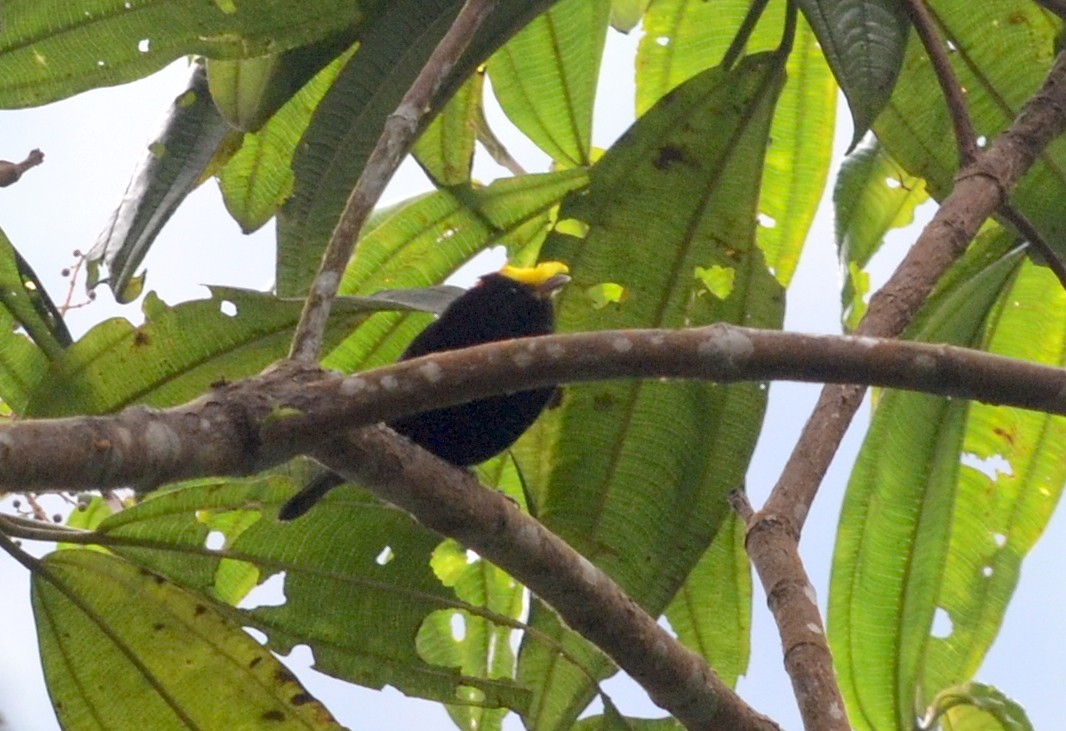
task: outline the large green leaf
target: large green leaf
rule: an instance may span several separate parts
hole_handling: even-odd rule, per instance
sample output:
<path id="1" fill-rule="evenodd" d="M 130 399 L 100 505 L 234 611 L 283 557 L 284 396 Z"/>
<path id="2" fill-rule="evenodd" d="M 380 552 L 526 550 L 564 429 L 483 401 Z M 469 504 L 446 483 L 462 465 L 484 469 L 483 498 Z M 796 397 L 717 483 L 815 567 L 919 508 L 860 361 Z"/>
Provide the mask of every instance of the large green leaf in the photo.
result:
<path id="1" fill-rule="evenodd" d="M 206 64 L 210 94 L 224 119 L 234 128 L 246 132 L 255 132 L 315 76 L 355 42 L 356 34 L 350 31 L 335 34 L 323 40 L 283 52 L 250 58 L 230 59 L 207 59 Z"/>
<path id="2" fill-rule="evenodd" d="M 329 714 L 269 652 L 243 631 L 240 624 L 219 613 L 209 601 L 143 568 L 98 551 L 66 550 L 48 555 L 33 574 L 32 597 L 46 679 L 53 705 L 64 728 L 78 731 L 207 728 L 341 729 Z"/>
<path id="3" fill-rule="evenodd" d="M 303 295 L 316 272 L 322 254 L 350 193 L 381 133 L 387 116 L 391 115 L 463 4 L 458 0 L 392 0 L 381 17 L 362 35 L 360 49 L 343 69 L 317 109 L 294 160 L 295 185 L 292 197 L 278 215 L 277 291 L 284 296 Z M 438 111 L 483 60 L 551 0 L 503 0 L 480 28 L 465 53 L 442 84 L 430 107 Z"/>
<path id="4" fill-rule="evenodd" d="M 196 54 L 217 58 L 239 58 L 274 53 L 307 44 L 351 27 L 379 5 L 381 0 L 320 0 L 310 4 L 297 0 L 260 0 L 252 2 L 185 0 L 6 0 L 3 9 L 3 28 L 0 34 L 0 107 L 9 108 L 40 105 L 96 87 L 123 83 L 148 75 L 180 56 Z"/>
<path id="5" fill-rule="evenodd" d="M 1028 0 L 1004 0 L 992 3 L 976 3 L 963 0 L 948 0 L 932 5 L 946 42 L 955 50 L 949 55 L 959 83 L 966 91 L 966 102 L 975 129 L 983 144 L 1009 126 L 1024 103 L 1041 84 L 1055 55 L 1055 38 L 1062 25 L 1057 18 Z M 873 127 L 888 153 L 910 174 L 925 179 L 931 195 L 940 201 L 952 190 L 958 162 L 954 146 L 944 142 L 954 136 L 949 117 L 930 64 L 917 40 L 912 38 L 904 63 L 904 70 L 891 101 Z M 1014 203 L 1062 256 L 1066 232 L 1066 209 L 1057 203 L 1066 197 L 1066 140 L 1060 137 L 1049 145 L 1011 195 Z"/>
<path id="6" fill-rule="evenodd" d="M 453 589 L 460 600 L 485 611 L 474 612 L 459 608 L 439 610 L 428 617 L 419 632 L 418 649 L 422 658 L 440 665 L 458 667 L 464 675 L 486 679 L 512 679 L 515 669 L 514 637 L 517 633 L 517 625 L 502 624 L 486 614 L 517 619 L 524 614 L 525 589 L 507 574 L 484 559 L 470 554 L 456 542 L 449 540 L 437 547 L 432 560 L 433 569 L 442 582 Z M 458 703 L 447 705 L 448 711 L 460 729 L 491 731 L 500 729 L 508 709 L 484 707 L 479 690 L 469 687 L 459 689 Z M 483 484 L 502 491 L 513 499 L 519 500 L 522 494 L 519 476 L 513 461 L 506 455 L 490 461 L 479 469 L 479 476 Z"/>
<path id="7" fill-rule="evenodd" d="M 438 187 L 467 184 L 470 180 L 478 124 L 483 114 L 482 104 L 484 80 L 484 73 L 475 73 L 458 91 L 420 137 L 412 151 L 415 158 Z"/>
<path id="8" fill-rule="evenodd" d="M 947 562 L 937 604 L 951 624 L 950 633 L 931 637 L 924 657 L 922 698 L 927 702 L 941 690 L 971 680 L 999 631 L 1009 601 L 1018 582 L 1022 561 L 1047 526 L 1066 483 L 1066 418 L 1039 413 L 975 403 L 970 406 L 960 458 L 962 462 Z M 988 350 L 1023 360 L 1061 366 L 1066 362 L 1066 297 L 1058 280 L 1047 270 L 1025 261 L 1011 287 L 1003 292 L 997 307 L 986 322 Z"/>
<path id="9" fill-rule="evenodd" d="M 49 296 L 40 279 L 2 231 L 0 231 L 0 311 L 22 328 L 41 351 L 50 359 L 59 357 L 72 340 L 62 316 Z"/>
<path id="10" fill-rule="evenodd" d="M 603 715 L 583 718 L 573 725 L 573 731 L 680 731 L 684 728 L 675 718 L 670 717 L 650 719 L 625 717 L 611 704 L 605 703 L 605 711 Z"/>
<path id="11" fill-rule="evenodd" d="M 666 609 L 665 614 L 679 641 L 704 656 L 726 684 L 734 686 L 739 676 L 747 670 L 750 652 L 751 602 L 752 589 L 750 567 L 744 546 L 745 524 L 735 515 L 727 517 L 712 543 Z"/>
<path id="12" fill-rule="evenodd" d="M 569 262 L 574 279 L 560 299 L 558 322 L 563 330 L 639 327 L 677 327 L 723 321 L 778 328 L 782 315 L 782 293 L 755 243 L 759 185 L 774 105 L 784 79 L 783 64 L 775 54 L 748 57 L 732 70 L 714 69 L 694 77 L 662 99 L 594 166 L 588 193 L 567 199 L 559 215 L 567 230 L 588 226 L 583 240 L 556 232 L 545 244 L 544 256 Z M 724 495 L 743 480 L 765 405 L 765 391 L 754 383 L 728 387 L 697 383 L 612 382 L 569 389 L 562 407 L 544 417 L 531 442 L 538 450 L 516 450 L 540 519 L 618 581 L 632 597 L 656 615 L 666 606 L 709 546 L 728 510 Z M 563 669 L 570 663 L 560 656 L 527 660 L 523 651 L 520 676 L 547 700 L 527 722 L 535 728 L 568 728 L 594 688 L 589 678 Z M 621 302 L 596 309 L 590 295 L 606 282 L 621 286 Z M 703 282 L 710 271 L 732 274 L 731 290 L 712 293 Z M 542 611 L 537 628 L 554 633 L 554 620 Z M 734 573 L 724 581 L 736 588 Z"/>
<path id="13" fill-rule="evenodd" d="M 513 123 L 556 162 L 568 166 L 588 165 L 590 161 L 593 105 L 610 11 L 609 0 L 563 0 L 524 28 L 489 60 L 488 71 L 494 92 L 504 111 Z"/>
<path id="14" fill-rule="evenodd" d="M 776 107 L 760 192 L 758 241 L 771 270 L 783 285 L 789 284 L 824 188 L 831 159 L 837 89 L 810 28 L 802 20 L 797 27 L 787 68 L 788 79 Z M 676 85 L 719 62 L 752 5 L 746 0 L 724 0 L 712 3 L 695 0 L 668 0 L 651 5 L 645 18 L 646 33 L 638 48 L 636 109 L 642 113 Z M 780 3 L 767 8 L 745 47 L 749 53 L 774 49 L 783 42 L 785 5 Z"/>
<path id="15" fill-rule="evenodd" d="M 20 413 L 47 369 L 49 360 L 60 358 L 71 341 L 66 325 L 35 274 L 0 229 L 0 397 L 10 410 Z"/>
<path id="16" fill-rule="evenodd" d="M 881 397 L 849 483 L 839 526 L 831 580 L 828 619 L 829 633 L 851 722 L 857 729 L 912 729 L 914 717 L 923 709 L 915 707 L 922 662 L 948 557 L 951 517 L 963 493 L 960 483 L 960 455 L 967 429 L 968 403 L 920 394 L 892 391 Z M 1017 271 L 1021 257 L 1017 251 L 985 267 L 979 251 L 956 266 L 970 275 L 956 275 L 953 286 L 945 288 L 927 306 L 910 334 L 918 339 L 967 345 L 982 344 L 985 317 Z M 1006 235 L 1000 230 L 989 237 Z"/>
<path id="17" fill-rule="evenodd" d="M 138 327 L 119 317 L 99 324 L 52 363 L 31 397 L 25 415 L 37 417 L 110 413 L 134 403 L 158 406 L 174 405 L 195 397 L 217 382 L 249 376 L 284 356 L 303 303 L 249 290 L 213 287 L 211 299 L 190 301 L 170 308 L 151 294 L 144 302 L 146 322 Z M 335 344 L 372 313 L 384 310 L 431 310 L 416 293 L 391 292 L 381 296 L 338 299 L 328 330 L 329 345 Z"/>
<path id="18" fill-rule="evenodd" d="M 758 242 L 775 277 L 785 286 L 790 282 L 824 191 L 831 161 L 836 111 L 837 89 L 813 32 L 801 19 L 797 26 L 786 70 L 788 77 L 774 114 L 759 200 L 760 222 Z M 769 40 L 767 30 L 776 35 L 777 28 L 764 22 L 754 40 Z"/>
<path id="19" fill-rule="evenodd" d="M 226 207 L 245 233 L 251 233 L 269 221 L 292 192 L 294 177 L 292 170 L 292 160 L 298 143 L 306 130 L 315 109 L 354 50 L 354 48 L 341 55 L 316 75 L 267 121 L 257 132 L 244 134 L 240 147 L 229 159 L 217 176 Z"/>
<path id="20" fill-rule="evenodd" d="M 1022 706 L 996 688 L 982 684 L 971 682 L 940 692 L 931 707 L 930 720 L 939 720 L 944 731 L 1035 731 Z"/>
<path id="21" fill-rule="evenodd" d="M 751 5 L 747 0 L 720 0 L 712 4 L 701 0 L 658 0 L 649 6 L 643 21 L 645 33 L 639 44 L 636 69 L 636 111 L 641 116 L 671 90 L 697 74 L 720 63 L 724 54 Z M 781 36 L 780 9 L 771 10 L 776 37 L 762 36 L 746 48 L 751 52 L 767 51 L 777 46 Z"/>
<path id="22" fill-rule="evenodd" d="M 900 74 L 911 21 L 904 0 L 798 0 L 798 4 L 814 30 L 828 62 L 849 103 L 854 123 L 854 131 L 850 147 L 854 147 L 871 126 L 887 103 Z"/>
<path id="23" fill-rule="evenodd" d="M 303 480 L 280 474 L 247 480 L 199 481 L 148 497 L 143 503 L 109 517 L 96 526 L 98 543 L 205 596 L 201 599 L 241 623 L 265 632 L 272 650 L 286 655 L 296 644 L 307 644 L 314 654 L 317 668 L 337 677 L 376 688 L 391 684 L 407 693 L 442 701 L 462 701 L 524 709 L 529 695 L 510 680 L 505 654 L 493 664 L 494 645 L 509 633 L 521 606 L 521 589 L 487 565 L 476 569 L 488 581 L 481 589 L 496 592 L 488 608 L 467 602 L 478 599 L 478 577 L 445 565 L 449 549 L 439 549 L 435 574 L 431 559 L 441 540 L 407 516 L 352 486 L 332 491 L 314 511 L 291 523 L 278 523 L 272 516 Z M 283 604 L 272 597 L 252 608 L 236 610 L 216 601 L 241 602 L 251 587 L 283 572 Z M 454 642 L 450 621 L 442 627 L 440 618 L 460 612 L 468 618 L 468 644 Z M 222 534 L 225 543 L 208 548 L 209 530 Z"/>

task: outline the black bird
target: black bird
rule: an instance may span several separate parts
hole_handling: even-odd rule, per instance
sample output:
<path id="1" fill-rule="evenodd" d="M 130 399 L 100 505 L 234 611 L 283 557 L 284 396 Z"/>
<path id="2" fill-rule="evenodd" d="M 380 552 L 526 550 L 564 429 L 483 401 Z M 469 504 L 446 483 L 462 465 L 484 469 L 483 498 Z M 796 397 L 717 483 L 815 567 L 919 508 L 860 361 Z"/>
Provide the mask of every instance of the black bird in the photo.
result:
<path id="1" fill-rule="evenodd" d="M 548 261 L 529 268 L 506 266 L 501 271 L 483 276 L 477 284 L 453 301 L 438 318 L 413 339 L 400 357 L 401 361 L 437 352 L 449 351 L 500 340 L 550 334 L 555 330 L 551 296 L 569 281 L 568 268 L 560 262 Z M 439 457 L 457 466 L 475 465 L 506 450 L 529 428 L 552 399 L 556 389 L 548 387 L 486 398 L 410 416 L 388 423 L 390 427 Z M 337 473 L 326 472 L 313 480 L 281 507 L 278 518 L 286 522 L 302 515 L 331 489 L 345 481 Z"/>

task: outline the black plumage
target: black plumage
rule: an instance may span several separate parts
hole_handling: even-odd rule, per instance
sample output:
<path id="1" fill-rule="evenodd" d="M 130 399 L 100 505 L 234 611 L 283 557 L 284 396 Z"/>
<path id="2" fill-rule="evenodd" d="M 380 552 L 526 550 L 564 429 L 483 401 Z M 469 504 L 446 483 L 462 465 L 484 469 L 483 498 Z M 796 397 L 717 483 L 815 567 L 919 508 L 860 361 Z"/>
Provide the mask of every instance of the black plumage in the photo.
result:
<path id="1" fill-rule="evenodd" d="M 484 276 L 479 283 L 454 301 L 446 311 L 415 338 L 401 356 L 401 360 L 505 339 L 550 334 L 554 329 L 552 304 L 549 296 L 531 285 L 517 281 L 501 272 Z M 389 423 L 391 428 L 450 463 L 460 466 L 477 464 L 506 450 L 527 430 L 551 399 L 555 389 L 550 387 L 493 397 L 415 415 Z"/>
<path id="2" fill-rule="evenodd" d="M 507 339 L 550 334 L 555 330 L 551 295 L 568 281 L 566 265 L 556 262 L 545 262 L 533 268 L 506 267 L 499 272 L 483 276 L 477 284 L 453 301 L 437 319 L 416 336 L 401 355 L 400 360 Z M 529 428 L 552 398 L 556 388 L 548 387 L 492 397 L 418 414 L 388 423 L 390 427 L 439 457 L 459 467 L 477 464 L 506 450 Z M 304 513 L 332 488 L 344 481 L 337 474 L 327 472 L 312 481 L 279 510 L 279 519 L 290 520 Z"/>

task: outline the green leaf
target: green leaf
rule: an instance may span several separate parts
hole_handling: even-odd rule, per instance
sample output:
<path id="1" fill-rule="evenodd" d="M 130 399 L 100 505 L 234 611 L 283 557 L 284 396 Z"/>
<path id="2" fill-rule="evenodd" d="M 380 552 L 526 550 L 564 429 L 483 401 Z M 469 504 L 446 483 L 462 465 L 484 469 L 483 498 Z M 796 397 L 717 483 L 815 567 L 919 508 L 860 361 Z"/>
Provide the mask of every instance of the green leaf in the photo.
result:
<path id="1" fill-rule="evenodd" d="M 734 687 L 737 680 L 747 669 L 750 653 L 751 607 L 752 586 L 750 568 L 744 544 L 745 526 L 736 515 L 726 518 L 710 546 L 664 612 L 681 643 L 705 657 L 724 683 Z"/>
<path id="2" fill-rule="evenodd" d="M 386 122 L 452 22 L 462 4 L 461 0 L 393 0 L 379 19 L 363 33 L 359 50 L 342 71 L 318 107 L 293 161 L 295 180 L 293 196 L 278 214 L 277 292 L 284 296 L 303 296 L 318 267 L 320 258 L 348 198 Z M 430 110 L 439 110 L 475 69 L 507 38 L 546 5 L 550 0 L 502 0 L 482 25 L 430 104 Z"/>
<path id="3" fill-rule="evenodd" d="M 800 19 L 786 68 L 787 80 L 775 110 L 766 157 L 759 201 L 760 220 L 758 243 L 772 272 L 784 287 L 790 282 L 824 192 L 831 162 L 836 111 L 837 89 L 812 30 Z M 764 21 L 752 39 L 754 44 L 768 43 L 779 37 L 782 29 Z"/>
<path id="4" fill-rule="evenodd" d="M 938 694 L 930 707 L 928 717 L 931 722 L 940 719 L 944 731 L 1033 731 L 1033 726 L 1023 708 L 1016 702 L 994 687 L 972 682 L 945 690 Z"/>
<path id="5" fill-rule="evenodd" d="M 837 179 L 833 195 L 836 218 L 836 243 L 842 268 L 848 273 L 842 293 L 842 305 L 849 328 L 854 328 L 865 312 L 864 289 L 858 280 L 870 259 L 879 249 L 887 233 L 892 229 L 901 228 L 913 222 L 915 208 L 928 198 L 923 181 L 907 174 L 885 151 L 881 145 L 875 142 L 854 152 L 845 159 Z"/>
<path id="6" fill-rule="evenodd" d="M 12 412 L 21 413 L 48 366 L 48 360 L 61 357 L 70 340 L 70 335 L 39 280 L 2 231 L 0 229 L 0 398 Z"/>
<path id="7" fill-rule="evenodd" d="M 269 727 L 283 729 L 341 729 L 327 712 L 271 654 L 242 630 L 241 625 L 216 611 L 209 601 L 147 570 L 98 551 L 66 550 L 45 556 L 32 578 L 32 598 L 48 689 L 61 724 L 67 729 L 234 728 Z"/>
<path id="8" fill-rule="evenodd" d="M 211 299 L 189 301 L 170 308 L 151 295 L 143 303 L 147 321 L 138 328 L 121 319 L 112 319 L 97 326 L 55 360 L 32 395 L 25 414 L 37 417 L 110 413 L 134 403 L 158 406 L 179 404 L 207 391 L 213 383 L 250 376 L 285 355 L 303 303 L 249 290 L 213 286 Z M 335 344 L 372 313 L 383 310 L 437 308 L 433 301 L 424 304 L 425 296 L 393 292 L 366 298 L 342 298 L 336 302 L 328 330 L 329 345 Z"/>
<path id="9" fill-rule="evenodd" d="M 975 3 L 962 0 L 936 2 L 936 17 L 943 37 L 953 50 L 949 56 L 959 84 L 966 90 L 967 108 L 980 142 L 985 144 L 1009 126 L 1021 108 L 1042 83 L 1055 56 L 1055 38 L 1063 26 L 1058 19 L 1027 0 L 1003 0 L 993 3 Z M 886 150 L 909 174 L 925 179 L 931 196 L 940 201 L 953 189 L 958 162 L 954 145 L 944 143 L 954 138 L 950 118 L 930 64 L 916 38 L 911 40 L 897 90 L 873 128 Z M 1061 257 L 1066 251 L 1066 208 L 1057 204 L 1066 197 L 1066 140 L 1060 137 L 1048 146 L 1010 196 L 1013 205 L 1023 213 Z"/>
<path id="10" fill-rule="evenodd" d="M 95 87 L 115 85 L 146 76 L 181 56 L 200 55 L 216 58 L 240 58 L 278 52 L 313 42 L 354 25 L 381 1 L 324 0 L 310 4 L 295 0 L 262 0 L 252 3 L 227 2 L 130 0 L 8 0 L 4 4 L 4 31 L 0 38 L 0 107 L 11 108 L 41 105 Z"/>
<path id="11" fill-rule="evenodd" d="M 968 403 L 913 393 L 890 391 L 882 396 L 859 454 L 844 501 L 833 560 L 828 613 L 829 637 L 840 672 L 840 681 L 852 725 L 858 729 L 911 729 L 918 710 L 915 706 L 923 658 L 949 553 L 949 537 L 953 511 L 964 490 L 960 485 L 960 455 L 967 429 Z M 982 343 L 984 320 L 1005 286 L 1017 272 L 1020 256 L 1017 251 L 988 266 L 976 255 L 964 259 L 956 268 L 970 272 L 929 302 L 910 335 L 922 340 L 970 345 Z"/>
<path id="12" fill-rule="evenodd" d="M 257 132 L 244 134 L 240 147 L 229 159 L 218 175 L 219 184 L 227 209 L 240 225 L 244 233 L 251 233 L 265 224 L 292 193 L 294 179 L 292 162 L 298 143 L 306 130 L 314 110 L 354 51 L 354 47 L 341 55 L 316 75 L 283 106 Z"/>
<path id="13" fill-rule="evenodd" d="M 356 41 L 355 33 L 346 32 L 336 34 L 320 41 L 283 52 L 250 58 L 230 59 L 207 59 L 206 66 L 210 94 L 223 118 L 234 128 L 244 132 L 255 132 L 316 75 Z"/>
<path id="14" fill-rule="evenodd" d="M 610 0 L 562 0 L 523 29 L 488 61 L 488 71 L 494 92 L 503 110 L 512 122 L 556 162 L 567 167 L 589 165 L 591 145 L 592 110 L 610 11 Z"/>
<path id="15" fill-rule="evenodd" d="M 70 514 L 66 522 L 67 526 L 84 530 L 93 530 L 105 519 L 113 514 L 114 510 L 109 501 L 100 495 L 93 495 L 85 502 L 83 498 L 79 498 L 78 505 Z M 72 546 L 76 544 L 58 544 L 60 548 Z"/>
<path id="16" fill-rule="evenodd" d="M 517 620 L 524 614 L 525 589 L 507 574 L 490 563 L 468 552 L 454 541 L 448 540 L 437 546 L 431 562 L 435 573 L 446 586 L 453 588 L 458 598 L 479 610 L 455 608 L 439 610 L 428 616 L 419 633 L 417 642 L 420 655 L 429 662 L 460 668 L 464 675 L 488 679 L 512 679 L 516 660 L 511 645 L 518 630 Z M 507 709 L 485 708 L 483 694 L 474 687 L 459 688 L 457 703 L 447 705 L 448 713 L 460 728 L 492 730 L 500 728 Z M 513 461 L 506 455 L 488 462 L 479 469 L 482 482 L 513 497 L 521 497 L 520 480 Z M 501 616 L 513 620 L 510 626 L 497 621 Z"/>
<path id="17" fill-rule="evenodd" d="M 8 319 L 24 329 L 34 343 L 50 359 L 59 357 L 72 340 L 62 316 L 47 293 L 40 279 L 2 231 L 0 231 L 0 309 Z"/>
<path id="18" fill-rule="evenodd" d="M 555 613 L 534 595 L 531 599 L 527 623 L 532 629 L 527 631 L 520 648 L 517 680 L 532 691 L 532 699 L 523 717 L 523 723 L 527 729 L 555 729 L 559 731 L 569 730 L 592 698 L 599 690 L 597 682 L 613 674 L 618 669 L 600 650 L 563 624 Z"/>
<path id="19" fill-rule="evenodd" d="M 530 695 L 502 673 L 464 673 L 459 661 L 423 653 L 419 641 L 438 612 L 462 612 L 489 620 L 501 615 L 468 604 L 434 574 L 430 560 L 441 539 L 404 514 L 350 485 L 333 491 L 311 512 L 290 524 L 274 521 L 277 509 L 303 482 L 280 474 L 248 480 L 199 481 L 148 497 L 143 503 L 102 521 L 98 530 L 98 543 L 209 596 L 237 599 L 235 568 L 255 569 L 259 583 L 271 578 L 280 583 L 285 602 L 260 604 L 248 596 L 252 608 L 227 611 L 241 623 L 266 633 L 270 650 L 286 655 L 298 644 L 307 644 L 315 656 L 315 668 L 342 679 L 379 689 L 388 683 L 408 694 L 441 701 L 474 700 L 484 705 L 525 709 Z M 206 547 L 209 528 L 225 535 L 224 551 Z M 477 581 L 459 577 L 460 592 L 476 591 Z M 493 591 L 507 582 L 494 574 Z M 511 629 L 493 628 L 491 634 L 497 638 Z"/>
<path id="20" fill-rule="evenodd" d="M 609 713 L 605 713 L 601 716 L 591 716 L 581 719 L 574 726 L 574 731 L 681 731 L 684 727 L 674 718 L 629 718 L 622 715 L 612 707 Z"/>
<path id="21" fill-rule="evenodd" d="M 476 128 L 482 112 L 484 73 L 475 73 L 458 91 L 420 137 L 413 150 L 413 155 L 438 187 L 469 183 L 476 138 Z"/>
<path id="22" fill-rule="evenodd" d="M 125 304 L 137 297 L 144 282 L 134 275 L 162 227 L 189 193 L 199 185 L 205 170 L 230 130 L 214 103 L 208 90 L 206 73 L 201 65 L 196 65 L 186 90 L 176 98 L 160 136 L 150 144 L 146 155 L 131 179 L 119 205 L 87 257 L 90 268 L 89 287 L 94 287 L 100 279 L 97 262 L 104 262 L 108 270 L 106 279 L 117 301 Z"/>
<path id="23" fill-rule="evenodd" d="M 1066 480 L 1066 418 L 973 402 L 969 410 L 966 432 L 958 457 L 962 462 L 957 502 L 951 528 L 948 557 L 937 605 L 950 623 L 950 633 L 938 633 L 929 640 L 923 671 L 923 698 L 927 700 L 942 689 L 972 679 L 998 633 L 1020 575 L 1022 561 L 1048 525 Z M 1048 270 L 1026 261 L 987 321 L 987 348 L 992 352 L 1028 361 L 1061 366 L 1066 362 L 1066 298 L 1058 281 Z"/>
<path id="24" fill-rule="evenodd" d="M 628 33 L 640 23 L 643 15 L 650 4 L 651 0 L 611 0 L 611 12 L 610 21 L 613 28 L 623 33 Z"/>
<path id="25" fill-rule="evenodd" d="M 603 715 L 584 718 L 573 725 L 573 731 L 680 731 L 684 728 L 676 719 L 669 717 L 654 719 L 623 717 L 614 706 L 605 702 L 605 711 Z"/>
<path id="26" fill-rule="evenodd" d="M 831 158 L 837 88 L 808 24 L 798 23 L 787 67 L 787 80 L 777 104 L 764 167 L 759 206 L 760 222 L 758 240 L 772 272 L 784 286 L 790 281 L 825 186 Z M 696 0 L 668 0 L 652 4 L 645 19 L 646 34 L 639 45 L 637 64 L 637 113 L 643 112 L 676 85 L 719 62 L 752 5 L 746 0 L 721 0 L 712 4 Z M 764 12 L 745 49 L 750 53 L 774 49 L 783 41 L 785 4 L 772 4 Z"/>
<path id="27" fill-rule="evenodd" d="M 710 3 L 699 0 L 658 0 L 649 6 L 643 21 L 645 33 L 639 43 L 636 70 L 636 108 L 638 116 L 643 114 L 671 90 L 697 74 L 718 64 L 751 6 L 749 0 L 720 0 Z M 767 29 L 755 35 L 746 50 L 752 53 L 770 50 L 776 47 L 781 38 L 783 7 L 768 9 L 760 27 Z"/>
<path id="28" fill-rule="evenodd" d="M 855 128 L 849 148 L 853 148 L 868 130 L 888 102 L 900 74 L 911 21 L 903 0 L 799 0 L 798 4 L 814 31 L 837 81 L 848 100 Z"/>
<path id="29" fill-rule="evenodd" d="M 589 192 L 567 199 L 559 215 L 588 225 L 584 240 L 556 232 L 544 245 L 544 257 L 569 262 L 575 281 L 560 295 L 558 323 L 562 331 L 636 327 L 679 327 L 721 321 L 780 327 L 783 297 L 755 242 L 759 184 L 774 105 L 784 79 L 782 64 L 773 54 L 745 58 L 733 71 L 710 70 L 677 88 L 637 122 L 593 167 Z M 729 387 L 697 383 L 615 382 L 569 388 L 561 408 L 548 412 L 514 451 L 538 506 L 538 518 L 621 584 L 628 594 L 655 615 L 674 597 L 713 539 L 728 510 L 724 495 L 743 480 L 765 405 L 765 392 L 754 383 Z M 560 657 L 527 657 L 523 648 L 520 678 L 534 685 L 545 700 L 526 723 L 535 728 L 568 728 L 594 690 L 588 677 L 562 669 L 570 663 Z M 734 289 L 724 301 L 710 295 L 696 276 L 696 266 L 735 269 Z M 625 292 L 619 305 L 595 309 L 583 292 L 603 281 L 620 284 Z M 586 661 L 598 677 L 604 662 L 593 657 Z M 554 625 L 547 613 L 538 613 L 539 620 Z M 553 636 L 554 626 L 535 626 Z"/>

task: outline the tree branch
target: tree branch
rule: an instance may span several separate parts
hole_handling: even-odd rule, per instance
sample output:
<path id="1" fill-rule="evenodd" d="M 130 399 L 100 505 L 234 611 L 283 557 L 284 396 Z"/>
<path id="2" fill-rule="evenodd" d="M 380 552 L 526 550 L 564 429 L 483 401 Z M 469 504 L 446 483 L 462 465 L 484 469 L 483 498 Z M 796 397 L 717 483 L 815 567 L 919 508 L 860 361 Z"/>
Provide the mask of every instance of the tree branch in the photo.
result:
<path id="1" fill-rule="evenodd" d="M 953 71 L 945 45 L 939 36 L 933 14 L 927 6 L 926 0 L 907 0 L 916 31 L 930 60 L 945 99 L 947 109 L 953 126 L 960 167 L 968 166 L 977 159 L 979 148 L 974 127 L 968 111 L 963 90 Z M 1062 286 L 1066 289 L 1066 265 L 1037 228 L 1006 199 L 998 212 L 998 218 L 1025 238 L 1056 276 Z"/>
<path id="2" fill-rule="evenodd" d="M 433 101 L 451 70 L 467 47 L 475 32 L 496 7 L 498 0 L 467 0 L 449 30 L 441 40 L 395 111 L 388 118 L 382 133 L 346 203 L 340 218 L 333 232 L 308 296 L 291 346 L 290 357 L 301 362 L 310 363 L 317 360 L 330 310 L 344 271 L 350 261 L 360 230 L 402 160 L 410 150 L 420 131 L 432 113 Z"/>
<path id="3" fill-rule="evenodd" d="M 785 660 L 807 729 L 848 729 L 821 619 L 813 601 L 810 583 L 798 554 L 798 540 L 815 494 L 866 391 L 863 385 L 826 385 L 780 477 L 764 507 L 748 522 L 747 549 L 766 591 L 785 649 Z M 873 296 L 868 311 L 856 331 L 860 335 L 895 337 L 903 331 L 940 278 L 968 246 L 981 224 L 1007 201 L 1011 190 L 1047 145 L 1066 128 L 1066 54 L 1058 55 L 1043 85 L 1023 107 L 1012 125 L 957 175 L 955 186 L 886 285 Z"/>
<path id="4" fill-rule="evenodd" d="M 565 623 L 601 649 L 646 690 L 652 700 L 690 729 L 751 730 L 779 729 L 777 724 L 752 709 L 719 679 L 703 657 L 681 645 L 607 575 L 501 493 L 484 488 L 470 472 L 452 466 L 381 426 L 361 429 L 316 451 L 313 456 L 379 497 L 414 514 L 425 527 L 455 539 L 508 572 L 557 612 Z"/>
<path id="5" fill-rule="evenodd" d="M 0 187 L 6 187 L 13 184 L 18 181 L 25 172 L 35 166 L 42 164 L 44 160 L 44 154 L 38 149 L 33 149 L 22 162 L 15 163 L 5 160 L 0 160 Z"/>
<path id="6" fill-rule="evenodd" d="M 187 404 L 158 412 L 137 406 L 112 416 L 20 421 L 0 425 L 0 483 L 5 489 L 48 491 L 134 486 L 144 491 L 166 482 L 205 476 L 254 474 L 321 447 L 324 440 L 362 426 L 488 396 L 550 385 L 620 378 L 686 378 L 727 382 L 781 380 L 859 384 L 904 389 L 1066 415 L 1066 371 L 959 347 L 852 336 L 808 335 L 719 324 L 684 330 L 618 330 L 511 340 L 430 355 L 347 376 L 289 362 L 280 363 L 260 376 L 222 386 Z"/>

